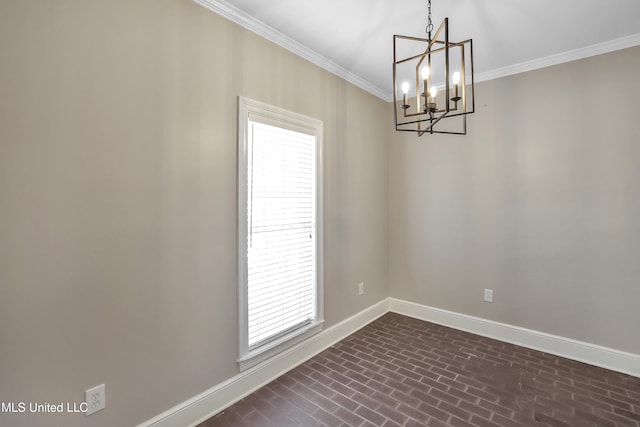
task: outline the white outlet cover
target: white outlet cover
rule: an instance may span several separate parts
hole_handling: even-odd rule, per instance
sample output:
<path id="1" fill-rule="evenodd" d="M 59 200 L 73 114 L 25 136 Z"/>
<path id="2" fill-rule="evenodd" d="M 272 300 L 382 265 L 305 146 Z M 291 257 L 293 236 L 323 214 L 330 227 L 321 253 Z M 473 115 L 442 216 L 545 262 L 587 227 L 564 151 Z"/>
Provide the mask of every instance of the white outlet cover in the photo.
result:
<path id="1" fill-rule="evenodd" d="M 106 407 L 106 401 L 105 386 L 106 385 L 102 384 L 85 391 L 85 402 L 87 405 L 87 409 L 85 415 L 87 416 L 99 411 Z"/>
<path id="2" fill-rule="evenodd" d="M 484 292 L 484 301 L 487 302 L 493 302 L 493 290 L 491 289 L 486 289 L 485 287 Z"/>
<path id="3" fill-rule="evenodd" d="M 364 282 L 360 282 L 358 286 L 358 290 L 359 294 L 360 295 L 364 294 Z"/>

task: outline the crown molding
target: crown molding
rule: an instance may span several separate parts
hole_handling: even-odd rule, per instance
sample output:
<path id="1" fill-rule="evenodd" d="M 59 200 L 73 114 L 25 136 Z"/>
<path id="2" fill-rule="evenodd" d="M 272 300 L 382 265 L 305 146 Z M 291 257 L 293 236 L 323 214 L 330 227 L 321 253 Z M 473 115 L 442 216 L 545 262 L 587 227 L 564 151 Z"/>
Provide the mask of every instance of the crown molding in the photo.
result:
<path id="1" fill-rule="evenodd" d="M 223 0 L 192 0 L 196 3 L 267 39 L 333 74 L 387 102 L 393 102 L 393 93 L 384 90 L 323 56 L 304 45 L 269 26 Z M 475 82 L 480 82 L 496 79 L 564 63 L 640 45 L 640 33 L 544 57 L 475 74 Z"/>
<path id="2" fill-rule="evenodd" d="M 478 82 L 491 80 L 535 70 L 590 57 L 615 51 L 640 45 L 640 33 L 632 35 L 564 52 L 533 60 L 475 74 L 475 81 Z"/>
<path id="3" fill-rule="evenodd" d="M 393 95 L 330 60 L 302 44 L 262 22 L 223 0 L 192 0 L 196 3 L 216 13 L 282 47 L 335 75 L 376 96 L 388 102 L 392 101 Z"/>

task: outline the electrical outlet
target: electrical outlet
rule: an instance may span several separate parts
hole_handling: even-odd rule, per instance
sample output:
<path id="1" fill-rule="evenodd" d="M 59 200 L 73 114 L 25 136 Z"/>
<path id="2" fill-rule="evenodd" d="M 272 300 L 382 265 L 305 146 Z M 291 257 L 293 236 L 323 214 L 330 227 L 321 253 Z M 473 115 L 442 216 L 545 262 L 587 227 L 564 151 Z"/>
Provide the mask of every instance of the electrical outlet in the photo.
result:
<path id="1" fill-rule="evenodd" d="M 86 411 L 85 415 L 87 416 L 92 414 L 105 408 L 106 404 L 105 386 L 106 385 L 102 384 L 85 391 L 85 395 Z"/>
<path id="2" fill-rule="evenodd" d="M 360 282 L 358 285 L 358 293 L 359 295 L 363 295 L 364 293 L 364 282 Z"/>
<path id="3" fill-rule="evenodd" d="M 493 302 L 493 290 L 491 289 L 486 289 L 485 287 L 484 292 L 484 301 L 487 302 Z"/>

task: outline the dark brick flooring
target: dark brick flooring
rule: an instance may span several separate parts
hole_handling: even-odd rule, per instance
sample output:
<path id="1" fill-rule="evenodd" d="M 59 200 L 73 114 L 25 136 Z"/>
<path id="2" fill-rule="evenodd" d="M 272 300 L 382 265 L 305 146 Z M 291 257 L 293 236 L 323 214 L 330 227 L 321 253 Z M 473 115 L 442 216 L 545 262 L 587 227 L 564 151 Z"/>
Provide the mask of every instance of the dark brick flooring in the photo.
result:
<path id="1" fill-rule="evenodd" d="M 640 426 L 640 378 L 634 377 L 392 313 L 382 317 L 213 417 L 198 427 L 231 426 L 470 426 Z"/>

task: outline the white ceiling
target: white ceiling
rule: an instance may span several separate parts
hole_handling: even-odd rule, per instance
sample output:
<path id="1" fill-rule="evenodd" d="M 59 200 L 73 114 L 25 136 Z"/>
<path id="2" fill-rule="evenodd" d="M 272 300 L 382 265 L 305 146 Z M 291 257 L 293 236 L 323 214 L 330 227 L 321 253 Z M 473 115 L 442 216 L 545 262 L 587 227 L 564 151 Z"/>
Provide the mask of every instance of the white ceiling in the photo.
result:
<path id="1" fill-rule="evenodd" d="M 450 17 L 450 40 L 457 41 L 473 38 L 475 81 L 486 80 L 631 46 L 640 45 L 640 0 L 612 0 L 608 2 L 589 0 L 432 0 L 433 21 L 436 29 L 444 17 Z M 427 20 L 427 0 L 193 0 L 269 39 L 388 101 L 392 99 L 393 34 L 424 37 Z"/>

